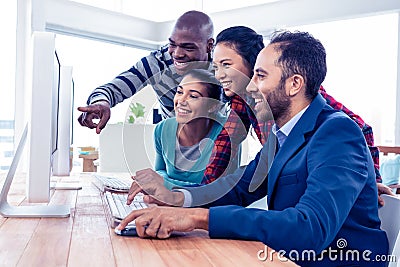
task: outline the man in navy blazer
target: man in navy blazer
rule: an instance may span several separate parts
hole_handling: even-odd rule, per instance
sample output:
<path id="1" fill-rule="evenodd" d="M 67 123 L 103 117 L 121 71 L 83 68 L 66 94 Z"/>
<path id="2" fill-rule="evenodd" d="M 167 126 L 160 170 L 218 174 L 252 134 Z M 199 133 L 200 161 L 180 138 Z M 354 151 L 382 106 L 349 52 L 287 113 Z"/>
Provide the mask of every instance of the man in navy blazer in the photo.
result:
<path id="1" fill-rule="evenodd" d="M 146 197 L 147 201 L 162 202 L 177 206 L 206 206 L 210 209 L 198 208 L 157 207 L 133 212 L 116 229 L 122 229 L 135 218 L 138 235 L 142 237 L 168 238 L 172 231 L 190 231 L 197 228 L 208 230 L 211 238 L 258 240 L 302 266 L 385 266 L 385 262 L 379 262 L 380 256 L 388 254 L 388 242 L 385 232 L 381 230 L 378 212 L 377 190 L 372 159 L 360 129 L 353 121 L 344 114 L 329 107 L 317 92 L 326 75 L 326 55 L 323 45 L 306 32 L 283 32 L 274 36 L 268 46 L 258 55 L 252 80 L 254 86 L 249 85 L 248 90 L 256 100 L 256 112 L 259 119 L 268 117 L 266 100 L 275 121 L 269 139 L 257 156 L 248 166 L 220 179 L 209 185 L 196 188 L 187 188 L 169 192 L 162 187 L 162 183 L 153 181 L 150 171 L 136 174 L 136 180 L 142 187 L 132 185 L 130 198 L 143 189 L 153 195 Z M 268 194 L 268 210 L 243 208 Z"/>

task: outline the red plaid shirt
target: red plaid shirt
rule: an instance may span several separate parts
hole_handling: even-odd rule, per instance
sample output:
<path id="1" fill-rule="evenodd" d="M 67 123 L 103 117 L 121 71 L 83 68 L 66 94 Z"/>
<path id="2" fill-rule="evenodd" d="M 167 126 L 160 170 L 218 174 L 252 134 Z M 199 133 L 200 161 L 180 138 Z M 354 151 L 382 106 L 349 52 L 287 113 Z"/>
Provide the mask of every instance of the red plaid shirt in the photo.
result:
<path id="1" fill-rule="evenodd" d="M 376 182 L 382 182 L 381 176 L 379 170 L 379 152 L 378 148 L 374 144 L 374 139 L 373 134 L 372 127 L 364 122 L 362 118 L 359 115 L 355 114 L 341 103 L 335 100 L 333 97 L 326 93 L 325 89 L 321 86 L 320 90 L 320 94 L 324 97 L 328 105 L 329 105 L 336 110 L 340 110 L 347 114 L 352 120 L 356 122 L 361 129 L 364 136 L 372 157 L 374 163 L 376 178 Z"/>
<path id="2" fill-rule="evenodd" d="M 252 125 L 258 138 L 263 145 L 273 123 L 274 122 L 270 121 L 263 123 L 257 123 L 255 115 L 252 110 L 241 97 L 236 95 L 231 100 L 231 111 L 222 131 L 216 140 L 210 159 L 209 163 L 206 168 L 202 182 L 202 184 L 207 184 L 212 182 L 223 175 L 228 165 L 232 162 L 230 158 L 237 155 L 239 145 L 246 137 L 251 124 Z M 364 122 L 361 117 L 355 114 L 344 106 L 343 104 L 337 101 L 331 96 L 326 93 L 325 89 L 321 85 L 320 93 L 329 105 L 336 110 L 340 110 L 347 114 L 350 118 L 354 120 L 361 129 L 363 133 L 371 154 L 374 164 L 376 175 L 376 181 L 381 183 L 381 177 L 379 171 L 379 150 L 374 145 L 374 141 L 372 129 L 369 125 Z"/>

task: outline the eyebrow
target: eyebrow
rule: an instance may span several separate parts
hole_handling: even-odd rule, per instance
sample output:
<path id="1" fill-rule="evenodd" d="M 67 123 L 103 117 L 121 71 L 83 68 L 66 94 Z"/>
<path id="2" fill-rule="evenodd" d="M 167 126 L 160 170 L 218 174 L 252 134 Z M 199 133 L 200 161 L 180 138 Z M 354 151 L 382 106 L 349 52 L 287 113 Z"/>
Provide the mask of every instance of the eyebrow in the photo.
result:
<path id="1" fill-rule="evenodd" d="M 267 74 L 268 72 L 264 70 L 260 67 L 260 68 L 255 69 L 254 72 L 258 73 L 262 73 Z"/>
<path id="2" fill-rule="evenodd" d="M 217 63 L 222 63 L 227 61 L 231 61 L 233 60 L 229 58 L 225 58 L 223 59 L 218 62 L 213 61 L 214 64 L 214 62 Z"/>
<path id="3" fill-rule="evenodd" d="M 181 43 L 177 44 L 176 42 L 169 38 L 169 42 L 176 45 L 181 46 L 195 46 L 195 43 L 188 42 L 186 43 Z"/>
<path id="4" fill-rule="evenodd" d="M 189 89 L 189 92 L 193 92 L 198 93 L 200 96 L 205 97 L 202 95 L 203 94 L 198 91 L 193 89 Z M 180 85 L 177 87 L 180 88 L 183 90 L 183 87 Z"/>

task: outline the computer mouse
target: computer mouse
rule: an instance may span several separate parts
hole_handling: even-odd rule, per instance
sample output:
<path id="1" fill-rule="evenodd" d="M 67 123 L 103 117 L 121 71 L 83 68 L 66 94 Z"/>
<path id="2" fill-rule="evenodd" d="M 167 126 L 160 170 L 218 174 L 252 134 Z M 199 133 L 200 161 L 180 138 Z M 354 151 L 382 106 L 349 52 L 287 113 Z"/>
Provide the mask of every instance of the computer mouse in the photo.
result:
<path id="1" fill-rule="evenodd" d="M 116 228 L 115 227 L 114 231 L 117 235 L 126 236 L 138 236 L 137 234 L 136 227 L 127 227 L 122 230 L 120 230 Z"/>

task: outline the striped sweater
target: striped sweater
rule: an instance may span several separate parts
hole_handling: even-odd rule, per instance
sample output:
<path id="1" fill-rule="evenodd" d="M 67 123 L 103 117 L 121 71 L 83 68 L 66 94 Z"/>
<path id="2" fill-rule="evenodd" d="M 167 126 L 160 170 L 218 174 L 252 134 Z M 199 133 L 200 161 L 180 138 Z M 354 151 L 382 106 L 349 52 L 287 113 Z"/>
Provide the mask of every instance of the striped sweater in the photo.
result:
<path id="1" fill-rule="evenodd" d="M 109 102 L 112 107 L 121 102 L 129 98 L 146 86 L 151 85 L 156 94 L 160 104 L 161 114 L 163 118 L 174 117 L 173 99 L 176 92 L 176 89 L 182 78 L 180 75 L 175 72 L 173 61 L 170 54 L 168 52 L 168 45 L 164 45 L 161 49 L 151 52 L 148 56 L 144 57 L 128 70 L 120 74 L 112 80 L 112 81 L 97 88 L 91 93 L 87 101 L 88 105 L 101 100 L 105 100 Z"/>

